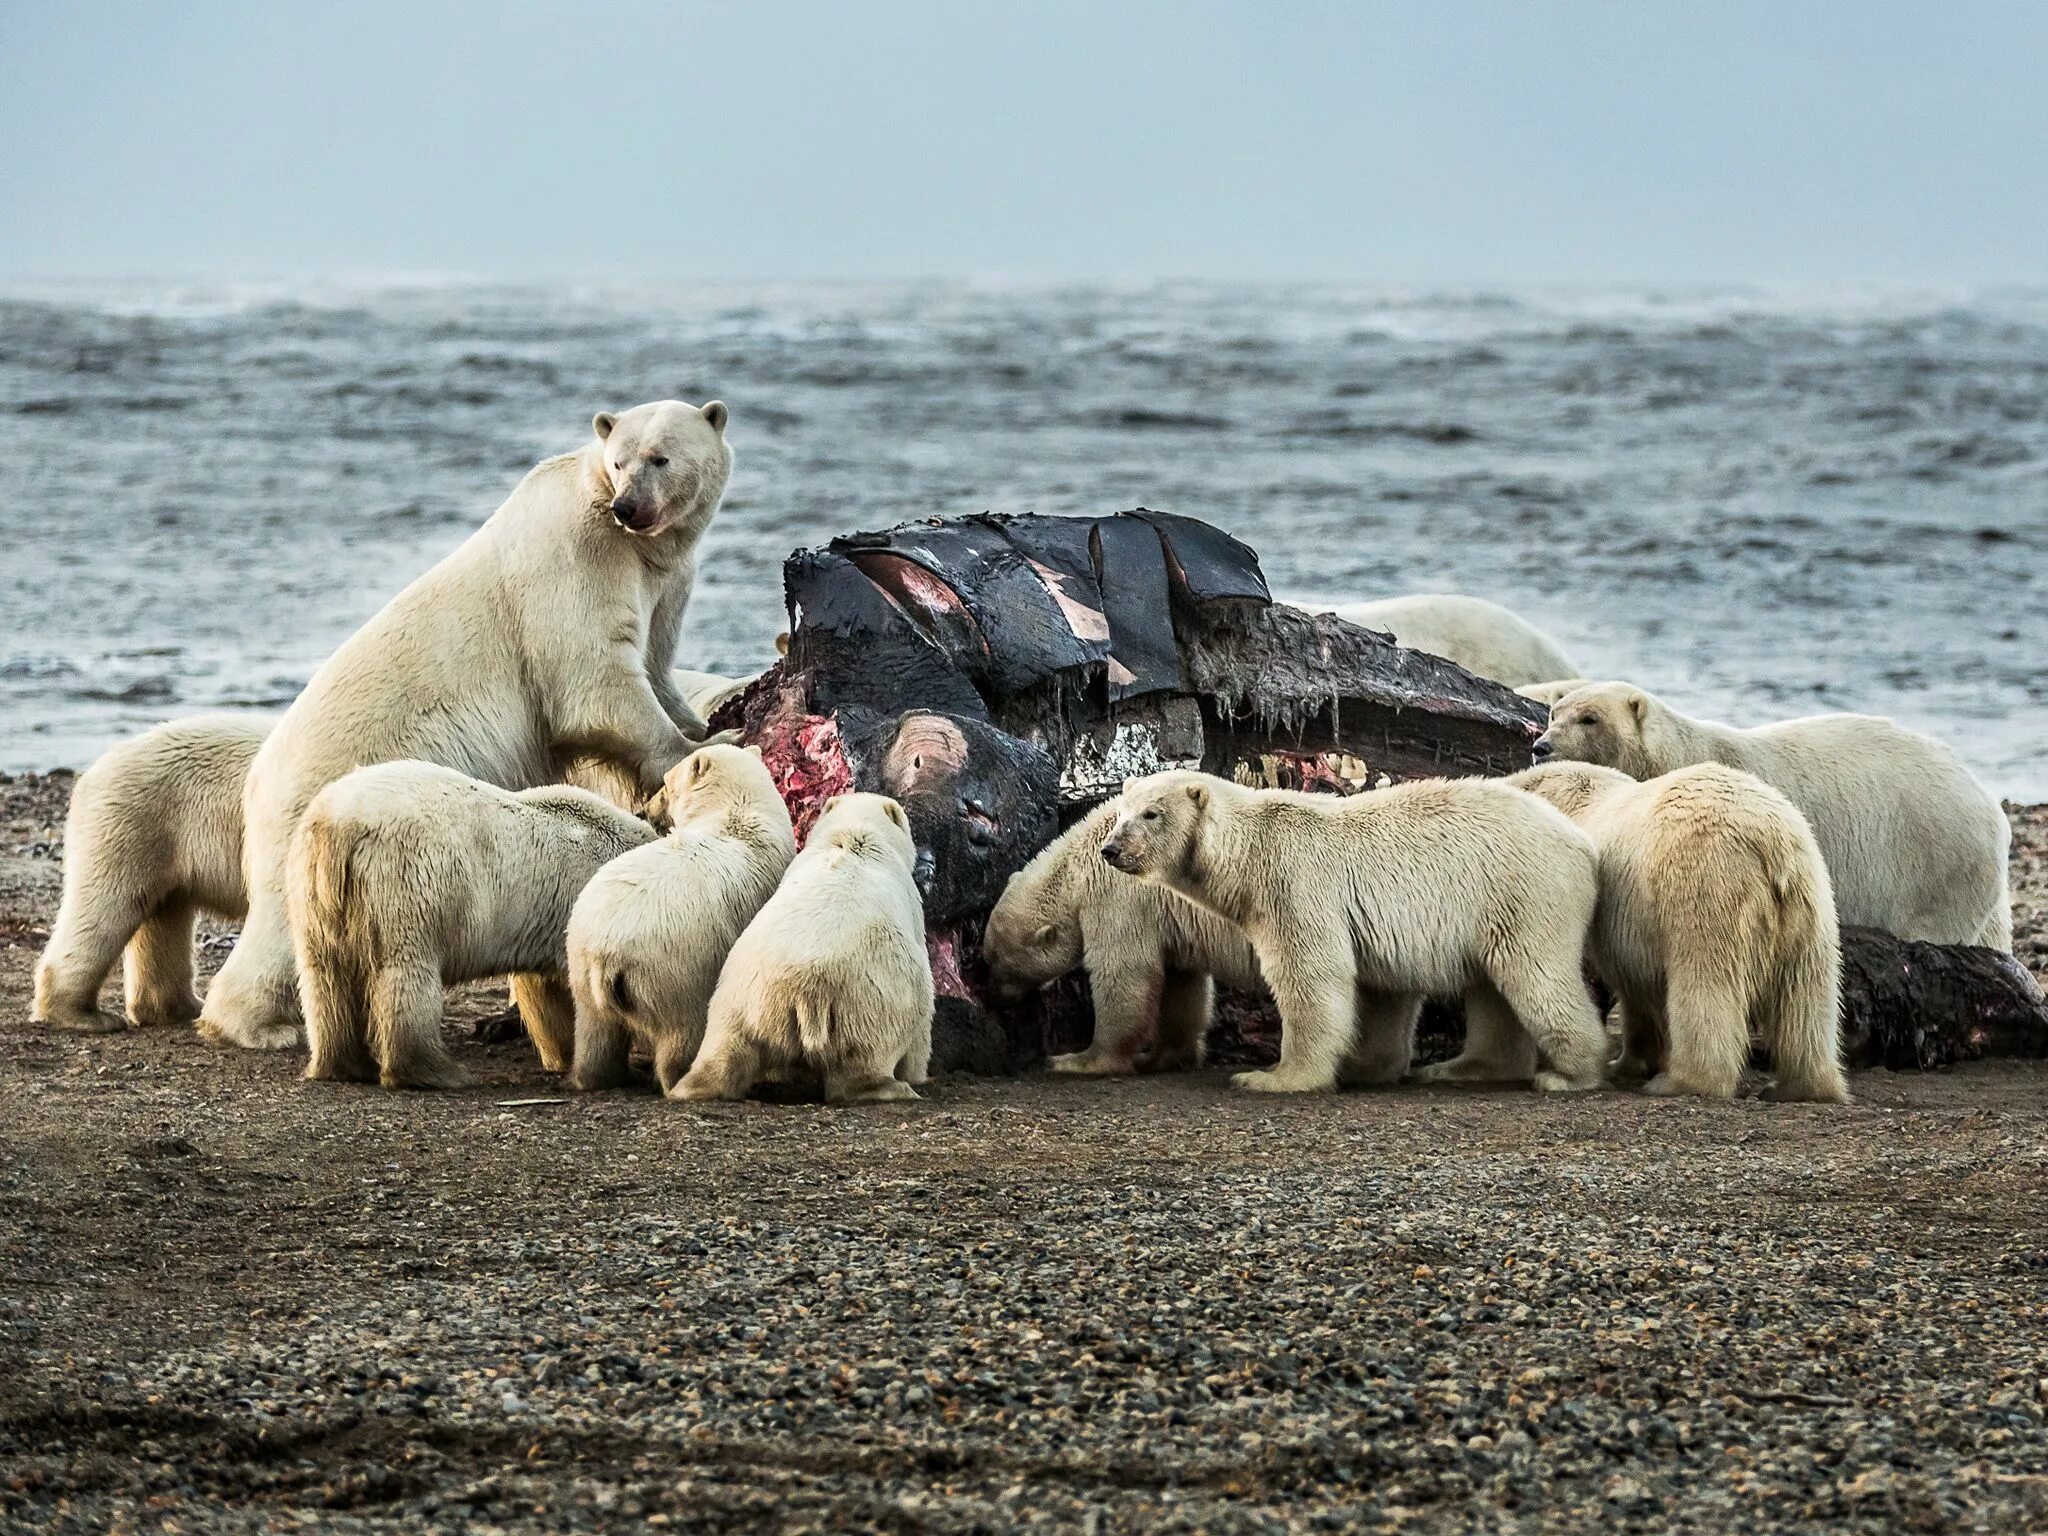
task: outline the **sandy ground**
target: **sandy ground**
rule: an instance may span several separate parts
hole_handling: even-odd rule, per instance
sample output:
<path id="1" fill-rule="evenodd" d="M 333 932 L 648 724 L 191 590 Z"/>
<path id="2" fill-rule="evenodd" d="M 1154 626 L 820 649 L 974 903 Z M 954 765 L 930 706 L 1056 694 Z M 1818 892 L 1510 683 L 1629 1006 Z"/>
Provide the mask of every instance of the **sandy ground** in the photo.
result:
<path id="1" fill-rule="evenodd" d="M 1219 1075 L 1137 1082 L 947 1080 L 917 1106 L 670 1106 L 646 1091 L 562 1099 L 522 1044 L 461 1046 L 484 1086 L 444 1097 L 300 1083 L 295 1057 L 217 1051 L 182 1030 L 64 1037 L 27 1022 L 28 974 L 53 906 L 64 779 L 0 782 L 0 1527 L 8 1531 L 539 1530 L 924 1530 L 2023 1531 L 2048 1527 L 2048 1064 L 1997 1062 L 1924 1077 L 1858 1074 L 1852 1108 L 1402 1090 L 1280 1103 L 1231 1096 Z M 2048 959 L 2048 815 L 2019 812 L 2022 955 Z M 503 995 L 470 988 L 449 1009 L 458 1038 Z"/>

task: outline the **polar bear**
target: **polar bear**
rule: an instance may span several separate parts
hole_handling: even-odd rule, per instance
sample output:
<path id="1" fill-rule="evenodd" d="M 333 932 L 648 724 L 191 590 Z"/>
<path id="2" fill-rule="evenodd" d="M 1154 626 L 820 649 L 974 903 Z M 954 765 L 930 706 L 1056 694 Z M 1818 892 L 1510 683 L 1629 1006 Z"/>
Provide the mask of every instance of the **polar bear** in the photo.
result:
<path id="1" fill-rule="evenodd" d="M 1461 1056 L 1418 1073 L 1424 1081 L 1531 1080 L 1543 1092 L 1599 1087 L 1605 1067 L 1605 1033 L 1582 979 L 1581 962 L 1598 892 L 1591 841 L 1555 808 L 1495 780 L 1423 780 L 1345 797 L 1246 788 L 1207 774 L 1177 770 L 1130 782 L 1100 853 L 1114 868 L 1175 890 L 1235 924 L 1248 936 L 1281 1015 L 1283 1048 L 1275 1069 L 1238 1074 L 1232 1083 L 1255 1092 L 1318 1091 L 1371 1075 L 1346 1063 L 1362 1055 L 1381 1064 L 1383 1081 L 1405 1072 L 1420 998 L 1464 996 L 1467 1042 Z"/>
<path id="2" fill-rule="evenodd" d="M 925 943 L 922 907 L 913 874 L 916 852 L 906 814 L 897 801 L 867 792 L 832 796 L 779 887 L 732 947 L 711 1000 L 706 1037 L 693 1067 L 671 1094 L 686 1100 L 741 1099 L 762 1078 L 794 1071 L 821 1076 L 828 1101 L 915 1099 L 930 1061 L 934 990 Z"/>
<path id="3" fill-rule="evenodd" d="M 579 757 L 610 760 L 648 792 L 706 733 L 669 673 L 677 631 L 692 587 L 696 546 L 722 495 L 730 470 L 726 406 L 663 401 L 596 417 L 590 444 L 535 467 L 491 518 L 448 557 L 401 592 L 321 666 L 258 753 L 246 783 L 244 869 L 250 905 L 241 940 L 206 996 L 200 1031 L 210 1039 L 250 1047 L 282 1047 L 297 1038 L 291 947 L 284 911 L 284 869 L 292 834 L 311 799 L 327 784 L 359 766 L 408 758 L 436 762 L 507 789 L 548 783 Z"/>
<path id="4" fill-rule="evenodd" d="M 547 1070 L 567 1071 L 575 1045 L 573 1003 L 566 984 L 565 930 L 573 904 L 589 880 L 612 859 L 655 838 L 654 828 L 588 791 L 560 784 L 513 793 L 437 764 L 404 760 L 357 769 L 315 795 L 294 836 L 287 871 L 287 905 L 308 1029 L 310 1079 L 379 1080 L 387 1087 L 453 1088 L 471 1080 L 446 1052 L 440 1033 L 443 988 L 462 981 L 511 973 L 528 984 L 517 991 L 523 1018 Z"/>
<path id="5" fill-rule="evenodd" d="M 1044 985 L 1079 967 L 1086 967 L 1096 1028 L 1087 1050 L 1052 1057 L 1047 1064 L 1054 1071 L 1096 1075 L 1200 1068 L 1212 1012 L 1213 980 L 1244 991 L 1264 988 L 1251 944 L 1234 925 L 1160 885 L 1133 882 L 1108 867 L 1099 851 L 1122 804 L 1112 798 L 1058 837 L 1010 880 L 985 925 L 984 951 L 996 989 L 1009 995 Z"/>
<path id="6" fill-rule="evenodd" d="M 1445 658 L 1469 672 L 1513 688 L 1573 676 L 1578 670 L 1552 638 L 1503 606 L 1484 599 L 1454 594 L 1416 594 L 1330 607 L 1324 610 L 1349 623 L 1392 635 L 1399 645 Z"/>
<path id="7" fill-rule="evenodd" d="M 52 934 L 36 966 L 33 1018 L 56 1026 L 100 1034 L 122 1026 L 98 1008 L 99 990 L 117 958 L 123 961 L 127 1019 L 139 1025 L 190 1024 L 200 1013 L 194 982 L 194 928 L 197 912 L 239 920 L 246 907 L 241 865 L 243 783 L 270 724 L 233 715 L 205 715 L 165 723 L 112 747 L 78 778 L 67 810 L 62 897 Z"/>
<path id="8" fill-rule="evenodd" d="M 1503 780 L 1555 805 L 1592 837 L 1598 858 L 1600 896 L 1588 957 L 1622 1003 L 1624 1063 L 1654 1070 L 1646 1092 L 1732 1097 L 1749 1060 L 1752 1024 L 1773 1053 L 1775 1082 L 1767 1097 L 1843 1103 L 1848 1096 L 1841 1066 L 1839 931 L 1826 864 L 1805 820 L 1785 796 L 1749 774 L 1717 764 L 1692 765 L 1643 782 L 1594 764 L 1560 762 L 1525 770 Z"/>
<path id="9" fill-rule="evenodd" d="M 720 745 L 701 749 L 671 770 L 658 797 L 672 829 L 667 837 L 620 855 L 596 874 L 576 901 L 567 925 L 569 976 L 575 1003 L 574 1087 L 588 1089 L 616 1087 L 625 1080 L 629 1042 L 636 1037 L 650 1047 L 662 1091 L 672 1090 L 688 1069 L 704 1036 L 708 1004 L 730 947 L 775 890 L 796 851 L 791 819 L 757 748 Z"/>
<path id="10" fill-rule="evenodd" d="M 1906 939 L 2011 950 L 2012 934 L 2007 872 L 2010 826 L 2001 808 L 1947 745 L 1881 717 L 1849 714 L 1819 715 L 1744 730 L 1688 718 L 1639 688 L 1603 681 L 1572 691 L 1553 704 L 1549 726 L 1531 749 L 1537 760 L 1591 761 L 1645 780 L 1694 763 L 1717 762 L 1752 774 L 1782 792 L 1805 816 L 1826 861 L 1841 923 L 1878 928 Z"/>

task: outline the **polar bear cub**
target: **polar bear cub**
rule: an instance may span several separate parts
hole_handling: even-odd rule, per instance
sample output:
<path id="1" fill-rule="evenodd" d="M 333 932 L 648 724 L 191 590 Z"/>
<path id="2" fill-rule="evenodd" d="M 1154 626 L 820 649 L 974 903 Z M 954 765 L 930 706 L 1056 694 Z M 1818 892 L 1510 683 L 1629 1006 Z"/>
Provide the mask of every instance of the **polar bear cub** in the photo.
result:
<path id="1" fill-rule="evenodd" d="M 1638 687 L 1603 681 L 1572 691 L 1553 703 L 1549 727 L 1533 746 L 1535 758 L 1597 763 L 1641 779 L 1655 778 L 1683 766 L 1714 761 L 1749 773 L 1782 792 L 1806 818 L 1827 864 L 1840 921 L 1926 942 L 1977 945 L 2010 951 L 2013 937 L 2006 865 L 2011 829 L 2001 807 L 1946 744 L 1881 717 L 1847 714 L 1811 716 L 1745 730 L 1688 718 Z"/>
<path id="2" fill-rule="evenodd" d="M 1417 1074 L 1425 1081 L 1531 1080 L 1544 1092 L 1598 1087 L 1605 1071 L 1605 1036 L 1580 972 L 1597 893 L 1593 845 L 1558 810 L 1495 780 L 1425 780 L 1343 798 L 1245 787 L 1206 774 L 1173 771 L 1130 782 L 1100 853 L 1115 868 L 1176 891 L 1238 926 L 1250 940 L 1282 1018 L 1282 1053 L 1275 1069 L 1238 1074 L 1235 1086 L 1265 1092 L 1328 1090 L 1341 1079 L 1390 1080 L 1405 1072 L 1421 998 L 1464 996 L 1468 1039 L 1460 1057 Z M 1360 1055 L 1377 1064 L 1378 1072 L 1355 1065 Z"/>
<path id="3" fill-rule="evenodd" d="M 328 784 L 363 765 L 413 758 L 511 789 L 552 782 L 579 758 L 609 761 L 647 793 L 706 733 L 669 672 L 679 627 L 693 586 L 695 550 L 718 505 L 731 469 L 725 405 L 662 401 L 594 418 L 594 437 L 580 450 L 541 462 L 466 542 L 391 600 L 319 668 L 259 751 L 247 778 L 244 865 L 250 905 L 241 940 L 207 994 L 200 1029 L 208 1038 L 245 1047 L 282 1047 L 296 1041 L 298 1012 L 285 903 L 285 869 L 293 833 L 311 800 Z"/>
<path id="4" fill-rule="evenodd" d="M 1416 594 L 1336 606 L 1327 610 L 1349 623 L 1392 635 L 1399 645 L 1445 658 L 1472 673 L 1512 688 L 1574 676 L 1577 669 L 1554 639 L 1510 610 L 1485 599 L 1455 594 Z"/>
<path id="5" fill-rule="evenodd" d="M 1161 885 L 1133 882 L 1108 867 L 1099 851 L 1122 805 L 1112 798 L 1052 842 L 1009 881 L 987 922 L 983 948 L 997 989 L 1012 993 L 1044 985 L 1082 966 L 1087 971 L 1096 1029 L 1087 1050 L 1052 1057 L 1047 1064 L 1055 1072 L 1103 1074 L 1198 1069 L 1213 1010 L 1213 981 L 1249 991 L 1263 987 L 1252 945 L 1235 926 Z"/>
<path id="6" fill-rule="evenodd" d="M 122 960 L 127 1018 L 139 1025 L 190 1024 L 201 1012 L 194 985 L 194 925 L 197 912 L 238 920 L 247 908 L 241 868 L 243 783 L 270 724 L 230 715 L 208 715 L 167 722 L 108 749 L 76 780 L 66 817 L 62 899 L 50 939 L 36 966 L 33 1018 L 51 1025 L 100 1034 L 121 1026 L 98 1008 L 98 994 L 117 957 Z"/>
<path id="7" fill-rule="evenodd" d="M 395 762 L 359 769 L 324 789 L 307 809 L 292 843 L 287 900 L 311 1048 L 306 1078 L 382 1082 L 385 1087 L 452 1088 L 471 1080 L 446 1052 L 439 1033 L 444 985 L 503 974 L 530 981 L 514 990 L 544 1067 L 559 1072 L 570 1066 L 574 1040 L 573 1004 L 566 988 L 565 929 L 574 901 L 593 875 L 617 856 L 654 839 L 654 828 L 589 791 L 558 785 L 512 793 L 434 763 Z"/>
<path id="8" fill-rule="evenodd" d="M 666 837 L 620 855 L 597 873 L 576 901 L 567 925 L 568 972 L 575 1003 L 574 1086 L 582 1090 L 615 1087 L 625 1080 L 629 1044 L 635 1037 L 650 1048 L 661 1090 L 671 1091 L 687 1071 L 704 1037 L 708 1005 L 729 950 L 778 885 L 796 851 L 791 819 L 757 748 L 720 745 L 700 749 L 671 770 L 658 797 L 672 829 Z"/>
<path id="9" fill-rule="evenodd" d="M 1767 1097 L 1843 1103 L 1848 1097 L 1840 1062 L 1838 928 L 1827 868 L 1806 821 L 1785 796 L 1748 774 L 1716 764 L 1695 765 L 1641 783 L 1614 769 L 1580 763 L 1552 763 L 1510 776 L 1504 781 L 1546 799 L 1591 835 L 1598 855 L 1600 902 L 1589 945 L 1590 959 L 1622 1003 L 1625 1065 L 1653 1070 L 1646 1092 L 1732 1097 L 1749 1060 L 1752 1025 L 1772 1051 L 1775 1081 Z"/>
<path id="10" fill-rule="evenodd" d="M 916 852 L 904 810 L 895 800 L 866 792 L 831 797 L 777 890 L 734 944 L 712 996 L 706 1037 L 694 1065 L 672 1094 L 683 1099 L 741 1099 L 762 1078 L 794 1071 L 822 1076 L 827 1101 L 913 1099 L 928 1072 L 935 991 L 925 945 L 922 906 L 913 875 Z"/>

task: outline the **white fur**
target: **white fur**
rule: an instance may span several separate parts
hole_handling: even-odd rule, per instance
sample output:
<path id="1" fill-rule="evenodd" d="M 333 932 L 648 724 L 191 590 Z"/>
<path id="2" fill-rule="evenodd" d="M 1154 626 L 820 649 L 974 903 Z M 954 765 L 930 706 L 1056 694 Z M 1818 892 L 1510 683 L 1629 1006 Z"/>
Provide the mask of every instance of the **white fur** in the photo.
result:
<path id="1" fill-rule="evenodd" d="M 1113 798 L 1066 831 L 1010 879 L 985 928 L 984 951 L 997 987 L 1007 992 L 1044 985 L 1081 966 L 1087 971 L 1094 1013 L 1094 1036 L 1086 1051 L 1051 1057 L 1050 1070 L 1088 1075 L 1199 1068 L 1213 1009 L 1213 981 L 1249 991 L 1263 987 L 1251 944 L 1235 926 L 1159 884 L 1133 882 L 1107 866 L 1099 850 L 1122 805 Z"/>
<path id="2" fill-rule="evenodd" d="M 672 673 L 679 690 L 694 712 L 706 721 L 727 701 L 744 691 L 756 678 L 733 678 L 713 673 L 677 668 Z"/>
<path id="3" fill-rule="evenodd" d="M 913 868 L 916 852 L 901 805 L 885 796 L 857 793 L 832 797 L 777 890 L 732 947 L 711 1000 L 707 1034 L 694 1066 L 673 1093 L 683 1099 L 740 1099 L 762 1078 L 794 1071 L 821 1076 L 828 1101 L 913 1099 L 929 1068 L 934 992 Z"/>
<path id="4" fill-rule="evenodd" d="M 1273 1071 L 1238 1074 L 1235 1085 L 1257 1091 L 1324 1091 L 1342 1081 L 1392 1081 L 1406 1072 L 1422 998 L 1464 996 L 1469 1034 L 1461 1057 L 1418 1073 L 1423 1080 L 1531 1080 L 1545 1091 L 1596 1087 L 1602 1081 L 1606 1041 L 1580 972 L 1596 898 L 1594 855 L 1589 839 L 1553 807 L 1493 780 L 1426 780 L 1344 798 L 1242 787 L 1205 774 L 1175 771 L 1128 783 L 1102 853 L 1121 869 L 1167 886 L 1237 925 L 1250 940 L 1282 1018 L 1282 1057 Z M 1539 1048 L 1549 1069 L 1536 1071 Z"/>
<path id="5" fill-rule="evenodd" d="M 1454 594 L 1416 594 L 1336 606 L 1328 610 L 1347 622 L 1392 635 L 1401 646 L 1446 658 L 1467 671 L 1513 688 L 1573 676 L 1577 669 L 1553 639 L 1508 609 L 1484 599 Z"/>
<path id="6" fill-rule="evenodd" d="M 1560 698 L 1586 684 L 1586 679 L 1575 677 L 1565 677 L 1550 681 L 1519 686 L 1513 691 L 1522 696 L 1549 708 Z"/>
<path id="7" fill-rule="evenodd" d="M 246 907 L 241 865 L 243 783 L 270 723 L 212 714 L 165 723 L 109 749 L 77 780 L 67 811 L 61 907 L 36 969 L 33 1018 L 61 1027 L 101 1033 L 120 1025 L 98 1009 L 98 994 L 117 957 L 123 960 L 127 1018 L 139 1025 L 190 1024 L 201 1012 L 194 986 L 194 927 L 197 913 L 238 920 Z"/>
<path id="8" fill-rule="evenodd" d="M 670 771 L 659 799 L 672 826 L 669 836 L 621 855 L 597 873 L 576 901 L 567 928 L 569 975 L 576 1008 L 574 1085 L 581 1089 L 609 1088 L 624 1082 L 629 1042 L 636 1037 L 651 1049 L 657 1077 L 665 1093 L 686 1073 L 704 1037 L 709 1001 L 731 946 L 775 890 L 796 851 L 790 817 L 757 748 L 714 746 L 699 750 Z"/>
<path id="9" fill-rule="evenodd" d="M 1874 927 L 1911 940 L 2012 949 L 2007 859 L 2011 828 L 2001 808 L 1947 745 L 1885 718 L 1850 714 L 1820 715 L 1745 730 L 1685 717 L 1645 691 L 1622 683 L 1594 683 L 1568 693 L 1553 705 L 1549 728 L 1536 744 L 1537 755 L 1598 763 L 1646 780 L 1692 764 L 1715 762 L 1750 773 L 1781 791 L 1805 817 L 1826 860 L 1841 923 Z"/>
<path id="10" fill-rule="evenodd" d="M 1716 764 L 1694 765 L 1640 783 L 1617 770 L 1581 763 L 1552 763 L 1505 779 L 1555 805 L 1592 837 L 1599 860 L 1600 901 L 1588 948 L 1594 966 L 1621 1000 L 1625 1067 L 1652 1073 L 1646 1092 L 1733 1097 L 1749 1058 L 1752 1025 L 1774 1054 L 1773 1098 L 1843 1102 L 1848 1096 L 1840 1064 L 1838 928 L 1826 865 L 1804 818 L 1784 795 L 1745 773 Z"/>
<path id="11" fill-rule="evenodd" d="M 596 420 L 599 435 L 582 450 L 542 462 L 483 526 L 443 561 L 401 592 L 321 666 L 256 756 L 245 791 L 248 916 L 240 942 L 208 993 L 200 1029 L 210 1038 L 249 1047 L 288 1045 L 296 1038 L 292 958 L 284 911 L 284 868 L 293 830 L 316 793 L 354 767 L 407 758 L 435 762 L 508 789 L 547 783 L 578 758 L 606 759 L 648 791 L 705 733 L 670 675 L 673 647 L 693 580 L 695 546 L 718 505 L 730 468 L 722 406 L 660 402 Z M 648 523 L 638 532 L 620 526 L 620 515 Z"/>
<path id="12" fill-rule="evenodd" d="M 507 973 L 525 982 L 515 994 L 544 1066 L 558 1072 L 570 1066 L 575 1034 L 564 934 L 574 901 L 594 874 L 619 854 L 653 840 L 654 828 L 585 790 L 559 785 L 513 793 L 436 764 L 408 761 L 359 768 L 316 795 L 294 835 L 288 869 L 288 907 L 311 1049 L 307 1078 L 381 1082 L 388 1087 L 457 1087 L 470 1080 L 446 1052 L 439 1033 L 444 985 Z"/>

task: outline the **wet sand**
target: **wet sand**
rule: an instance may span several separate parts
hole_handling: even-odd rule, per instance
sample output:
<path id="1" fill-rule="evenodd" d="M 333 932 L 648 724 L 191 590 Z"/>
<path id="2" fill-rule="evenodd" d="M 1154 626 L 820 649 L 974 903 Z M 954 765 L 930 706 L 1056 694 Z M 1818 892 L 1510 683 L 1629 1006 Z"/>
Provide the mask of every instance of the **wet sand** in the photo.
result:
<path id="1" fill-rule="evenodd" d="M 482 1086 L 456 1095 L 397 1094 L 300 1082 L 296 1055 L 223 1052 L 178 1029 L 75 1038 L 28 1023 L 28 975 L 54 909 L 66 777 L 0 784 L 0 1529 L 29 1531 L 512 1530 L 968 1530 L 2017 1531 L 2048 1526 L 2048 1063 L 1987 1063 L 1927 1076 L 1857 1073 L 1851 1108 L 1408 1090 L 1278 1102 L 1230 1095 L 1220 1074 L 1136 1082 L 940 1080 L 922 1104 L 884 1109 L 669 1105 L 641 1091 L 571 1098 L 523 1046 L 469 1041 L 503 991 L 464 988 L 447 1018 Z M 2048 810 L 2016 810 L 2020 952 L 2039 972 L 2048 961 Z"/>

